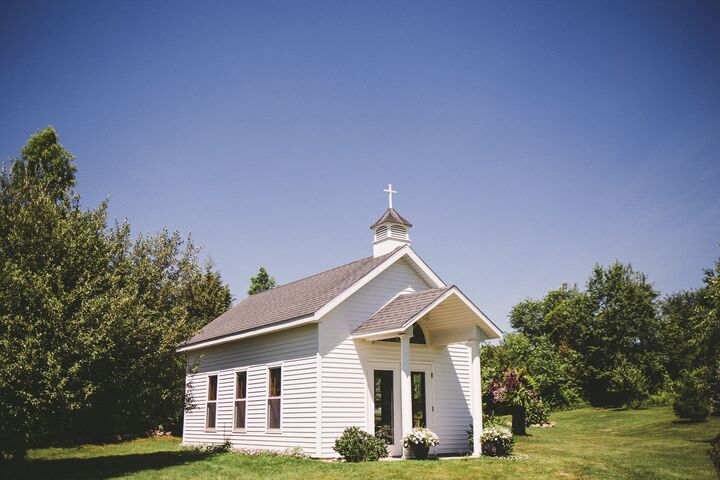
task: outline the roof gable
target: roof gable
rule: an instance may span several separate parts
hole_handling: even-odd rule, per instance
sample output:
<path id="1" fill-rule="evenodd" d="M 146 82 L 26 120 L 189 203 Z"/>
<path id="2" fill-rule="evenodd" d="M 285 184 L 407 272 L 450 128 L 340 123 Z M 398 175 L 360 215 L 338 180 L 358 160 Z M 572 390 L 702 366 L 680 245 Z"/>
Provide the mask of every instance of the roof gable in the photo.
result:
<path id="1" fill-rule="evenodd" d="M 389 258 L 394 252 L 382 256 L 365 258 L 256 294 L 245 299 L 208 324 L 191 338 L 185 345 L 192 345 L 225 336 L 235 334 L 313 314 Z"/>

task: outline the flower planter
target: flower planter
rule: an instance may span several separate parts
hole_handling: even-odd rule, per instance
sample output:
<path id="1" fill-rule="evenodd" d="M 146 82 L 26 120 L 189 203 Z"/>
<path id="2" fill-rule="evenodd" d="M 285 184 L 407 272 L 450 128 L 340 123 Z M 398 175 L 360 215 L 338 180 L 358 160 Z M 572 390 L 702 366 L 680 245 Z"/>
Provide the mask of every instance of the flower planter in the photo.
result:
<path id="1" fill-rule="evenodd" d="M 412 447 L 413 457 L 418 460 L 426 460 L 428 457 L 430 447 L 421 444 L 417 444 Z"/>
<path id="2" fill-rule="evenodd" d="M 403 436 L 402 444 L 404 448 L 410 451 L 415 459 L 422 460 L 427 460 L 430 447 L 438 445 L 439 441 L 437 435 L 426 428 L 422 427 L 416 427 Z"/>

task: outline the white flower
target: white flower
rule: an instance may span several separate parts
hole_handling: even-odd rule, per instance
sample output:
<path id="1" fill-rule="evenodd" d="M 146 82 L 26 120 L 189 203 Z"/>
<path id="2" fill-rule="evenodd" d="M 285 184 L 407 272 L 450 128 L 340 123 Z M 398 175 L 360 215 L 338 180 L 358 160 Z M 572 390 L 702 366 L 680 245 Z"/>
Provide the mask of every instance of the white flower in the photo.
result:
<path id="1" fill-rule="evenodd" d="M 427 447 L 435 446 L 439 444 L 439 438 L 434 432 L 422 427 L 417 427 L 408 432 L 403 438 L 403 445 L 405 448 L 409 448 L 413 445 L 423 445 Z"/>

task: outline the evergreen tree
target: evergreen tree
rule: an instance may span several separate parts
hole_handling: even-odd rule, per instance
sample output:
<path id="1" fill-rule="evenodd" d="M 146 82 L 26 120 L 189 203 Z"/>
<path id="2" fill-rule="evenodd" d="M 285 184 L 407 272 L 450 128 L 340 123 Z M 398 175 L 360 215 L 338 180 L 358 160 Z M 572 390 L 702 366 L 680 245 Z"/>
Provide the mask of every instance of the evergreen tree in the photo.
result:
<path id="1" fill-rule="evenodd" d="M 274 277 L 270 276 L 263 266 L 261 266 L 257 274 L 251 277 L 250 281 L 250 285 L 247 294 L 251 296 L 261 292 L 266 291 L 275 287 L 275 281 Z"/>

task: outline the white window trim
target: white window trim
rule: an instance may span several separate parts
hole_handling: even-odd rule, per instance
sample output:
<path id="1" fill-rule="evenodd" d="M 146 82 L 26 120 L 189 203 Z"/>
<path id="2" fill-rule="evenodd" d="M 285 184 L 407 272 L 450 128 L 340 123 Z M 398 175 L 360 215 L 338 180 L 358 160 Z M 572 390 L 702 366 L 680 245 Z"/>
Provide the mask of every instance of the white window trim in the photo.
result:
<path id="1" fill-rule="evenodd" d="M 249 375 L 248 368 L 241 368 L 234 370 L 233 406 L 233 416 L 232 431 L 238 433 L 245 433 L 247 430 L 248 395 L 249 391 L 248 387 L 249 379 Z M 235 406 L 237 401 L 245 401 L 245 415 L 244 422 L 245 428 L 240 428 L 236 427 L 236 410 Z M 244 372 L 245 372 L 245 399 L 237 399 L 237 384 L 238 374 Z"/>
<path id="2" fill-rule="evenodd" d="M 281 362 L 280 364 L 275 364 L 267 365 L 266 372 L 266 380 L 265 411 L 265 433 L 274 434 L 278 434 L 282 433 L 283 421 L 283 394 L 285 386 L 284 375 L 285 367 Z M 269 421 L 268 414 L 269 399 L 280 399 L 280 424 L 279 428 L 270 428 L 268 425 Z M 281 391 L 279 397 L 270 397 L 270 369 L 280 368 Z"/>
<path id="3" fill-rule="evenodd" d="M 216 432 L 217 430 L 218 409 L 219 387 L 219 372 L 209 373 L 206 376 L 206 386 L 205 405 L 205 409 L 204 430 L 207 432 Z M 208 406 L 211 402 L 215 404 L 215 427 L 208 427 Z M 209 400 L 210 382 L 210 378 L 214 376 L 216 379 L 216 383 L 215 400 Z"/>

